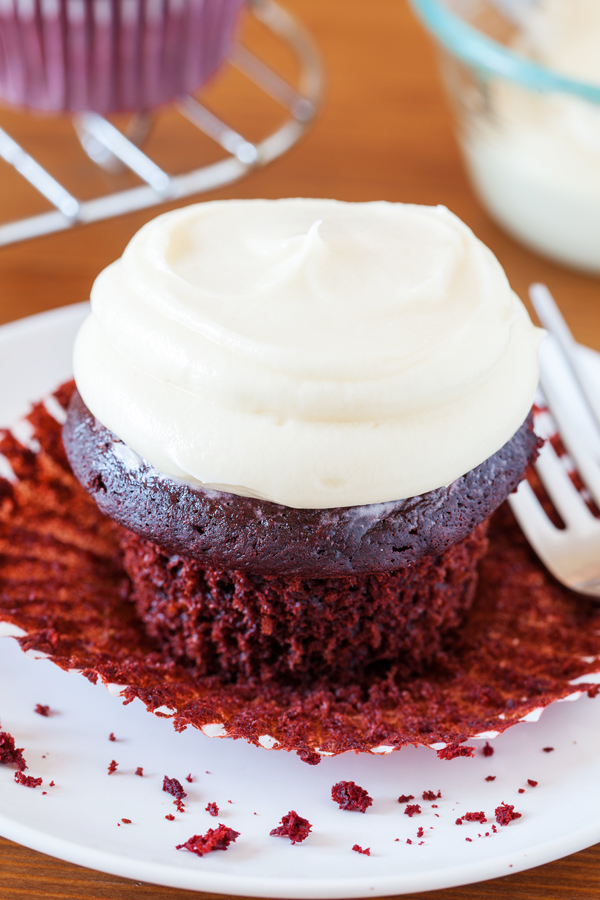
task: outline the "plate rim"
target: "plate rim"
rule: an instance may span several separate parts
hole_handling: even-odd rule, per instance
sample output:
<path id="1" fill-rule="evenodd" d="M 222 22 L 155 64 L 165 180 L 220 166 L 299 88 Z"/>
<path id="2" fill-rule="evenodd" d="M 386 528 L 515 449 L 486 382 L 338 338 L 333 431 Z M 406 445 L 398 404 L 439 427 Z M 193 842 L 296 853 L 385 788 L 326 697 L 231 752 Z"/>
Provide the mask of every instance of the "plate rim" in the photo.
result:
<path id="1" fill-rule="evenodd" d="M 492 860 L 476 861 L 430 872 L 426 871 L 407 875 L 337 878 L 328 882 L 322 879 L 307 879 L 300 883 L 278 877 L 269 878 L 209 872 L 137 860 L 72 843 L 11 821 L 0 815 L 0 833 L 8 839 L 37 851 L 86 868 L 130 879 L 172 888 L 246 897 L 269 898 L 280 900 L 355 900 L 370 897 L 381 897 L 446 889 L 491 880 L 537 867 L 583 850 L 600 840 L 600 823 L 570 833 L 567 840 L 556 838 L 523 850 L 521 857 L 509 852 Z M 6 834 L 5 823 L 11 826 Z"/>

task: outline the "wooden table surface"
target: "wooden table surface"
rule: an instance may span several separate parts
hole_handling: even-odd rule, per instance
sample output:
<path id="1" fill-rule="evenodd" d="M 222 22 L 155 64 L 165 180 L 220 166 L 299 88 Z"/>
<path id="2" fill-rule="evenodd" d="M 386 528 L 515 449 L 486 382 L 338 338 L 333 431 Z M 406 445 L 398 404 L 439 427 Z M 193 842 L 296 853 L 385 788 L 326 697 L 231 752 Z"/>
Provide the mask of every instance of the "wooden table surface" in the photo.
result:
<path id="1" fill-rule="evenodd" d="M 405 0 L 280 0 L 283 4 L 307 25 L 319 43 L 327 70 L 327 100 L 316 124 L 300 144 L 274 164 L 231 187 L 203 196 L 207 198 L 311 196 L 363 201 L 376 199 L 445 205 L 462 217 L 498 256 L 518 294 L 526 300 L 526 287 L 534 280 L 547 282 L 565 312 L 577 338 L 600 351 L 600 281 L 562 268 L 527 251 L 495 226 L 479 205 L 469 185 L 462 166 L 429 41 L 411 15 Z M 128 239 L 155 211 L 138 213 L 0 249 L 0 323 L 87 298 L 93 279 L 103 267 L 120 255 Z M 0 838 L 0 900 L 89 900 L 93 898 L 173 900 L 193 895 L 180 891 L 142 884 L 88 870 L 41 855 Z M 509 898 L 556 900 L 600 898 L 600 850 L 600 845 L 537 869 L 482 884 L 430 893 L 431 900 L 475 900 Z M 82 197 L 130 182 L 125 178 L 90 173 L 90 165 L 72 140 L 70 122 L 1 111 L 0 124 L 48 164 Z M 251 138 L 275 120 L 274 107 L 253 104 L 238 81 L 229 75 L 209 88 L 209 101 Z M 157 156 L 170 170 L 192 168 L 197 153 L 182 122 L 168 117 L 152 139 Z M 4 162 L 0 166 L 0 220 L 41 212 L 45 207 L 28 187 L 19 184 Z M 270 54 L 283 73 L 293 65 L 258 28 L 249 28 L 248 40 Z M 215 150 L 205 143 L 202 160 L 216 156 Z"/>

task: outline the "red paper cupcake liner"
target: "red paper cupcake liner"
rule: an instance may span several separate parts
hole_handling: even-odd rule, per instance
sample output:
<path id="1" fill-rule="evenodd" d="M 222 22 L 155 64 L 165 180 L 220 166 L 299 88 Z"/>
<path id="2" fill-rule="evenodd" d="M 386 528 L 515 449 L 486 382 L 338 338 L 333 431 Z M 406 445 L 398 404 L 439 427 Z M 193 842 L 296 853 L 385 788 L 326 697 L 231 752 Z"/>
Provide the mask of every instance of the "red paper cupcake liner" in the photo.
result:
<path id="1" fill-rule="evenodd" d="M 489 552 L 481 563 L 477 595 L 454 647 L 438 655 L 434 666 L 416 676 L 401 675 L 392 665 L 361 683 L 317 681 L 307 686 L 263 685 L 241 679 L 231 683 L 216 675 L 201 677 L 157 650 L 136 616 L 118 545 L 119 527 L 103 516 L 72 475 L 62 445 L 59 424 L 40 403 L 28 417 L 34 432 L 27 448 L 9 432 L 0 432 L 0 451 L 13 467 L 14 480 L 0 479 L 0 621 L 22 630 L 21 647 L 45 653 L 63 669 L 80 671 L 92 681 L 102 680 L 129 702 L 139 697 L 154 714 L 171 717 L 178 731 L 191 725 L 213 736 L 227 735 L 264 746 L 295 751 L 307 762 L 318 762 L 322 754 L 333 755 L 349 750 L 387 753 L 410 743 L 432 746 L 443 759 L 473 754 L 465 742 L 476 736 L 497 734 L 555 701 L 585 690 L 593 697 L 599 689 L 593 682 L 571 683 L 600 670 L 600 611 L 593 602 L 562 587 L 540 566 L 505 505 L 492 517 Z M 55 398 L 65 408 L 72 386 L 59 389 Z"/>
<path id="2" fill-rule="evenodd" d="M 3 0 L 0 4 L 0 98 L 6 103 L 48 112 L 69 111 L 94 111 L 103 113 L 147 110 L 200 87 L 217 69 L 231 51 L 237 15 L 246 0 Z"/>

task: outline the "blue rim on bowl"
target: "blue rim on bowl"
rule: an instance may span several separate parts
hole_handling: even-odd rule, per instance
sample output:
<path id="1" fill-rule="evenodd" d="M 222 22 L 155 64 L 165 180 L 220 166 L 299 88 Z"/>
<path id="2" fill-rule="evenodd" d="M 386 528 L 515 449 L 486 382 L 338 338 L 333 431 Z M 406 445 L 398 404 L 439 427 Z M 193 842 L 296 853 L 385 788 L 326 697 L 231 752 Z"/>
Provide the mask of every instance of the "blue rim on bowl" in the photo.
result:
<path id="1" fill-rule="evenodd" d="M 476 29 L 451 11 L 442 0 L 409 0 L 413 9 L 427 29 L 449 53 L 483 73 L 497 75 L 536 91 L 548 92 L 555 91 L 573 94 L 593 103 L 600 104 L 600 87 L 561 75 L 533 61 L 519 55 Z"/>

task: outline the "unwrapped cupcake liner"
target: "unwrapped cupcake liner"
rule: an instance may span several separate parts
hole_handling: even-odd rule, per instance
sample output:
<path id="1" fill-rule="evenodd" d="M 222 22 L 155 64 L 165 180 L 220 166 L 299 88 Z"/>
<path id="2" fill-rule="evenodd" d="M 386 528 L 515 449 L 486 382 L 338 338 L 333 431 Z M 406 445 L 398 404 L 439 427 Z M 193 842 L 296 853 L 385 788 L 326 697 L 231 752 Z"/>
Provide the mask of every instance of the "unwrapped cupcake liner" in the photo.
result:
<path id="1" fill-rule="evenodd" d="M 94 111 L 102 113 L 147 110 L 197 89 L 214 73 L 231 51 L 237 16 L 245 0 L 0 0 L 0 99 L 9 104 L 48 112 L 69 111 Z"/>
<path id="2" fill-rule="evenodd" d="M 410 744 L 429 746 L 444 760 L 473 756 L 475 748 L 466 741 L 493 738 L 519 722 L 536 721 L 549 703 L 600 694 L 600 607 L 591 599 L 565 589 L 540 564 L 504 503 L 491 519 L 489 551 L 480 563 L 478 591 L 454 643 L 427 670 L 407 675 L 391 665 L 359 681 L 323 679 L 317 669 L 306 683 L 200 674 L 194 666 L 181 665 L 154 643 L 136 614 L 119 547 L 121 527 L 104 516 L 72 474 L 61 440 L 61 426 L 74 385 L 66 384 L 9 431 L 0 429 L 0 510 L 0 634 L 16 636 L 23 650 L 104 685 L 127 703 L 138 697 L 154 715 L 169 719 L 179 732 L 192 725 L 208 736 L 242 739 L 261 747 L 295 752 L 308 764 L 349 751 L 386 754 Z"/>

